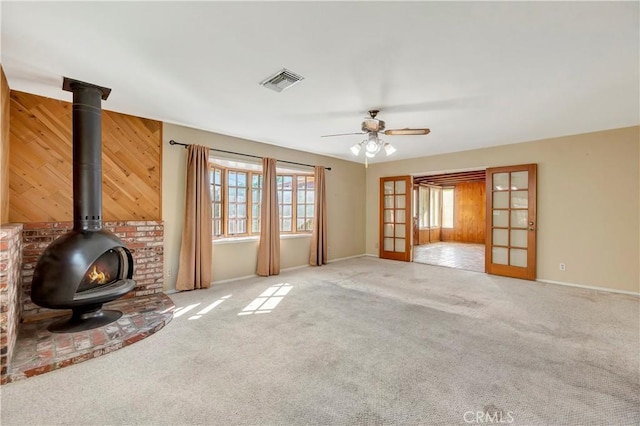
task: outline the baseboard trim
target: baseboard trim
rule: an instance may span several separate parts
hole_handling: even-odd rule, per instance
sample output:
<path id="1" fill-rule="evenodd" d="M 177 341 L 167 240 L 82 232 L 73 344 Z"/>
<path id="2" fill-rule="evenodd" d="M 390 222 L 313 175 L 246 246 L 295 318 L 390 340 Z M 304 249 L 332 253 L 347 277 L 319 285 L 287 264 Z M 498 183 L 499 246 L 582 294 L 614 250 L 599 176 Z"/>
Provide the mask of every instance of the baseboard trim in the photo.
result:
<path id="1" fill-rule="evenodd" d="M 537 279 L 538 282 L 551 284 L 572 287 L 581 288 L 591 290 L 607 292 L 619 294 L 629 295 L 637 297 L 640 297 L 640 292 L 634 292 L 601 287 L 584 285 L 551 280 L 541 279 Z"/>
<path id="2" fill-rule="evenodd" d="M 248 275 L 239 277 L 231 278 L 217 281 L 213 281 L 212 284 L 220 284 L 237 281 L 246 279 L 253 278 L 259 276 L 256 274 L 251 274 L 253 275 Z"/>
<path id="3" fill-rule="evenodd" d="M 365 254 L 360 254 L 356 255 L 350 256 L 334 259 L 330 260 L 329 259 L 327 263 L 332 263 L 346 260 L 350 259 L 363 257 L 367 255 Z"/>

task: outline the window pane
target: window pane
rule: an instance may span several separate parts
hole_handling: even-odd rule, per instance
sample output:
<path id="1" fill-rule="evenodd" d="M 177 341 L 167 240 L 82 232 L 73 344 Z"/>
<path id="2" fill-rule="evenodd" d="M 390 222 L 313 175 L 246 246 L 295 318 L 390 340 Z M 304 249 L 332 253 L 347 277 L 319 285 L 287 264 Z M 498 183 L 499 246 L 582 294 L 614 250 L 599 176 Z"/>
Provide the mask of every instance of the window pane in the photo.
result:
<path id="1" fill-rule="evenodd" d="M 298 204 L 302 204 L 305 203 L 305 192 L 300 190 L 300 187 L 298 187 L 297 194 L 297 202 Z"/>
<path id="2" fill-rule="evenodd" d="M 292 192 L 290 191 L 284 191 L 283 196 L 283 202 L 286 204 L 291 204 L 292 202 Z"/>
<path id="3" fill-rule="evenodd" d="M 314 215 L 314 205 L 307 205 L 306 210 L 306 216 L 309 217 L 313 217 Z"/>
<path id="4" fill-rule="evenodd" d="M 283 205 L 283 217 L 287 218 L 292 217 L 292 206 L 290 205 Z"/>
<path id="5" fill-rule="evenodd" d="M 238 233 L 246 233 L 246 219 L 241 219 L 243 220 L 238 220 Z"/>
<path id="6" fill-rule="evenodd" d="M 300 218 L 304 218 L 305 214 L 305 205 L 302 205 L 298 204 L 297 209 L 297 217 Z"/>
<path id="7" fill-rule="evenodd" d="M 236 205 L 234 204 L 229 204 L 228 208 L 229 212 L 229 218 L 235 218 L 236 214 Z"/>
<path id="8" fill-rule="evenodd" d="M 220 170 L 216 170 L 215 172 L 214 183 L 217 185 L 221 185 L 221 172 Z"/>
<path id="9" fill-rule="evenodd" d="M 292 220 L 290 219 L 283 219 L 283 227 L 282 231 L 287 232 L 291 232 L 292 230 Z"/>
<path id="10" fill-rule="evenodd" d="M 237 201 L 243 203 L 247 202 L 246 197 L 246 189 L 242 188 L 239 188 L 237 191 Z"/>
<path id="11" fill-rule="evenodd" d="M 258 219 L 255 219 L 255 217 L 252 221 L 252 227 L 251 232 L 254 233 L 258 233 L 259 231 L 259 223 Z"/>
<path id="12" fill-rule="evenodd" d="M 304 231 L 305 229 L 305 220 L 303 219 L 298 218 L 297 221 L 297 230 L 300 231 Z"/>
<path id="13" fill-rule="evenodd" d="M 234 220 L 230 220 L 228 224 L 228 230 L 229 234 L 234 234 L 236 233 L 236 229 L 235 222 Z"/>
<path id="14" fill-rule="evenodd" d="M 237 207 L 237 217 L 241 218 L 245 218 L 246 216 L 246 204 L 238 204 Z"/>
<path id="15" fill-rule="evenodd" d="M 236 172 L 230 171 L 228 174 L 228 186 L 236 186 Z"/>
<path id="16" fill-rule="evenodd" d="M 214 195 L 213 200 L 219 202 L 222 200 L 222 188 L 219 186 L 215 186 L 214 189 Z"/>
<path id="17" fill-rule="evenodd" d="M 307 203 L 313 203 L 314 201 L 314 196 L 315 192 L 312 190 L 308 190 L 307 193 Z"/>
<path id="18" fill-rule="evenodd" d="M 228 190 L 228 201 L 231 202 L 235 202 L 236 200 L 236 190 L 235 188 L 229 187 Z"/>
<path id="19" fill-rule="evenodd" d="M 252 216 L 255 220 L 256 219 L 260 216 L 260 206 L 255 204 L 253 205 L 252 206 Z"/>
<path id="20" fill-rule="evenodd" d="M 305 176 L 298 176 L 297 179 L 297 187 L 298 191 L 304 190 L 305 188 L 306 179 Z"/>
<path id="21" fill-rule="evenodd" d="M 454 228 L 454 188 L 447 188 L 443 190 L 442 195 L 443 195 L 442 218 L 442 226 L 445 228 Z"/>
<path id="22" fill-rule="evenodd" d="M 242 187 L 246 187 L 247 185 L 247 177 L 246 173 L 237 172 L 237 186 Z"/>
<path id="23" fill-rule="evenodd" d="M 220 218 L 221 216 L 221 205 L 217 203 L 216 202 L 213 206 L 213 217 L 216 218 Z"/>

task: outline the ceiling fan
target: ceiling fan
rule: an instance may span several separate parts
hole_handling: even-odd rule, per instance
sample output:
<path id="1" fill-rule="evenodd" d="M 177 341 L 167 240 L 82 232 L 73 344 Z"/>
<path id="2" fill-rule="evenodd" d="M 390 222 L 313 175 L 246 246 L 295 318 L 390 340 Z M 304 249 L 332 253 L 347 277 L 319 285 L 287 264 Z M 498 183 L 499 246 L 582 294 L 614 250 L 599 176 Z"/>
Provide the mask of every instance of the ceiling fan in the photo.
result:
<path id="1" fill-rule="evenodd" d="M 353 145 L 350 149 L 354 155 L 358 155 L 362 148 L 365 147 L 365 156 L 368 158 L 374 158 L 384 147 L 387 156 L 393 154 L 396 150 L 391 144 L 386 142 L 379 138 L 380 133 L 390 136 L 401 135 L 426 135 L 430 133 L 430 129 L 426 128 L 408 129 L 410 128 L 400 129 L 395 129 L 385 130 L 385 122 L 376 118 L 379 110 L 368 111 L 370 117 L 365 118 L 361 126 L 362 132 L 325 135 L 321 137 L 330 137 L 352 135 L 367 135 L 367 139 Z"/>

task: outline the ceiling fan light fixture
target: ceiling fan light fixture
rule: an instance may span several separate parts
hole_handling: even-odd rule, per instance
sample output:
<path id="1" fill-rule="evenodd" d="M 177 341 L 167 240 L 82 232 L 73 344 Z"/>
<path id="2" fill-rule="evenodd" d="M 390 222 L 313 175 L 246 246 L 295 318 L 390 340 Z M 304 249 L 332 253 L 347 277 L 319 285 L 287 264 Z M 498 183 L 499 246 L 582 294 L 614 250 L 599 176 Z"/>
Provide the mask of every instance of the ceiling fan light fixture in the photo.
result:
<path id="1" fill-rule="evenodd" d="M 369 152 L 365 152 L 365 156 L 369 158 L 371 158 L 375 157 L 376 154 L 374 153 Z"/>
<path id="2" fill-rule="evenodd" d="M 357 143 L 350 147 L 351 152 L 355 155 L 357 156 L 359 153 L 361 149 L 361 143 Z"/>
<path id="3" fill-rule="evenodd" d="M 384 143 L 384 148 L 387 156 L 391 155 L 397 151 L 397 149 L 393 147 L 390 143 Z"/>

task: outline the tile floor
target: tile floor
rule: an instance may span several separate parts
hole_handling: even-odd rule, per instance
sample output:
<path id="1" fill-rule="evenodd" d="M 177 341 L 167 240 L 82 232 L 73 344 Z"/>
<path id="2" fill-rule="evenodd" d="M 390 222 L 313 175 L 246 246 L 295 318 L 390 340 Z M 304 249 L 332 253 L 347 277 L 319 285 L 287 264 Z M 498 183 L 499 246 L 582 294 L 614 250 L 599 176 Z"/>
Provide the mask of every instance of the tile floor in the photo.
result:
<path id="1" fill-rule="evenodd" d="M 484 272 L 485 264 L 485 244 L 477 244 L 453 242 L 434 242 L 436 243 L 425 244 L 414 247 L 414 262 L 432 265 L 449 267 L 480 272 Z"/>

